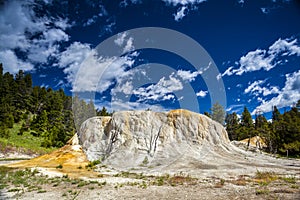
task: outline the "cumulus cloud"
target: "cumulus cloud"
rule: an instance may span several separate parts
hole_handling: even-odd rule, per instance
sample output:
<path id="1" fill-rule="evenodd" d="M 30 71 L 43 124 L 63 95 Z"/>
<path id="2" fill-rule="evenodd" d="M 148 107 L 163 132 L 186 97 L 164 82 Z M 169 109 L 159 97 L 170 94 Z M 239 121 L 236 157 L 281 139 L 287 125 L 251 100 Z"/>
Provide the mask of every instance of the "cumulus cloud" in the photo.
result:
<path id="1" fill-rule="evenodd" d="M 290 39 L 283 39 L 279 38 L 276 42 L 269 47 L 268 53 L 271 55 L 278 55 L 282 54 L 284 56 L 290 56 L 295 55 L 300 56 L 300 46 L 298 46 L 297 41 L 297 39 L 292 40 Z"/>
<path id="2" fill-rule="evenodd" d="M 276 106 L 279 108 L 290 106 L 297 102 L 300 98 L 300 70 L 290 74 L 286 74 L 286 78 L 285 85 L 278 93 L 278 95 L 269 100 L 261 100 L 261 105 L 260 105 L 251 113 L 255 114 L 256 111 L 260 110 L 264 112 L 268 112 L 272 111 L 272 106 Z"/>
<path id="3" fill-rule="evenodd" d="M 199 72 L 198 71 L 192 72 L 189 70 L 185 71 L 187 70 L 179 70 L 178 69 L 177 74 L 181 79 L 182 77 L 182 80 L 191 82 L 195 80 L 195 79 L 199 74 Z"/>
<path id="4" fill-rule="evenodd" d="M 126 56 L 120 57 L 102 57 L 98 55 L 96 50 L 92 49 L 88 44 L 83 44 L 79 42 L 74 42 L 63 52 L 62 52 L 58 62 L 59 67 L 64 68 L 64 73 L 67 74 L 67 80 L 72 86 L 74 92 L 103 92 L 107 90 L 112 85 L 117 81 L 123 79 L 121 78 L 127 77 L 129 72 L 126 71 L 126 67 L 134 65 L 134 58 L 137 54 L 131 54 Z"/>
<path id="5" fill-rule="evenodd" d="M 176 72 L 176 76 L 179 76 L 183 81 L 187 81 L 191 82 L 194 81 L 197 76 L 202 74 L 207 70 L 210 68 L 211 64 L 211 62 L 204 68 L 202 68 L 197 71 L 191 72 L 191 70 L 183 70 L 181 69 Z"/>
<path id="6" fill-rule="evenodd" d="M 16 73 L 20 70 L 27 71 L 33 70 L 34 68 L 32 64 L 27 62 L 21 61 L 23 60 L 18 59 L 14 52 L 10 50 L 3 50 L 5 51 L 0 51 L 0 63 L 1 61 L 4 65 L 4 72 Z"/>
<path id="7" fill-rule="evenodd" d="M 87 44 L 83 44 L 79 42 L 74 42 L 64 51 L 60 54 L 58 65 L 60 68 L 64 68 L 64 72 L 67 76 L 66 78 L 69 83 L 73 83 L 75 81 L 76 75 L 82 62 L 90 55 L 94 53 L 90 46 Z"/>
<path id="8" fill-rule="evenodd" d="M 172 93 L 183 89 L 183 85 L 180 80 L 179 80 L 174 76 L 174 72 L 169 76 L 169 80 L 164 77 L 161 78 L 156 84 L 152 84 L 146 87 L 141 87 L 137 89 L 136 89 L 132 92 L 139 98 L 139 102 L 150 100 L 156 101 L 163 100 L 169 100 L 175 96 L 168 96 L 169 93 Z M 167 99 L 166 97 L 167 94 Z"/>
<path id="9" fill-rule="evenodd" d="M 101 56 L 99 59 L 97 54 L 93 54 L 83 62 L 85 63 L 81 65 L 79 70 L 76 75 L 75 84 L 73 84 L 73 92 L 99 92 L 101 93 L 105 91 L 114 84 L 116 80 L 119 76 L 123 76 L 125 72 L 125 68 L 132 65 L 133 61 L 128 57 L 118 57 L 102 58 Z"/>
<path id="10" fill-rule="evenodd" d="M 201 90 L 195 94 L 197 95 L 195 96 L 198 96 L 202 98 L 204 98 L 208 93 L 208 91 L 205 91 Z"/>
<path id="11" fill-rule="evenodd" d="M 238 62 L 236 62 L 236 66 L 238 66 L 238 69 L 233 66 L 229 67 L 221 76 L 241 75 L 245 73 L 250 72 L 262 70 L 268 71 L 272 69 L 278 65 L 283 62 L 279 58 L 286 56 L 294 56 L 292 55 L 300 56 L 300 47 L 298 43 L 297 39 L 290 39 L 292 38 L 282 39 L 280 38 L 272 44 L 268 49 L 257 49 L 253 51 L 248 52 L 246 55 L 242 56 Z"/>
<path id="12" fill-rule="evenodd" d="M 69 36 L 64 32 L 66 28 L 70 27 L 68 20 L 57 17 L 37 16 L 33 9 L 38 5 L 32 1 L 5 1 L 1 8 L 0 23 L 0 45 L 1 43 L 0 52 L 1 56 L 9 54 L 11 61 L 5 58 L 0 61 L 4 64 L 5 70 L 16 74 L 16 68 L 27 70 L 32 70 L 34 63 L 46 63 L 50 57 L 56 57 L 58 52 L 59 46 L 61 42 L 65 42 L 69 40 Z M 15 54 L 16 50 L 22 52 L 22 56 Z"/>
<path id="13" fill-rule="evenodd" d="M 245 94 L 250 93 L 256 96 L 259 96 L 261 93 L 263 96 L 267 96 L 273 94 L 278 94 L 280 92 L 278 87 L 274 86 L 264 87 L 260 86 L 266 82 L 265 80 L 259 80 L 254 82 L 250 84 L 249 85 L 244 91 Z"/>

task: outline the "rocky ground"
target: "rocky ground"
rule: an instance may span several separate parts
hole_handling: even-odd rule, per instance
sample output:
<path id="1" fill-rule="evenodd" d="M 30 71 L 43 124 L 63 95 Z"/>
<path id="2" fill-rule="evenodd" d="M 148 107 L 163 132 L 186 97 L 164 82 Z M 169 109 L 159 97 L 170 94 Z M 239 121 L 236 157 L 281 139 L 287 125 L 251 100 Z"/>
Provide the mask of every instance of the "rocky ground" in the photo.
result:
<path id="1" fill-rule="evenodd" d="M 66 177 L 47 178 L 40 175 L 35 175 L 28 179 L 29 186 L 11 186 L 1 190 L 0 199 L 41 199 L 45 200 L 62 199 L 248 199 L 299 199 L 300 195 L 299 186 L 300 188 L 300 180 L 294 176 L 288 175 L 280 175 L 270 172 L 259 172 L 253 176 L 246 175 L 242 175 L 225 179 L 217 177 L 195 178 L 185 174 L 154 176 L 148 176 L 139 174 L 123 172 L 109 177 L 85 180 L 79 179 L 73 179 Z"/>
<path id="2" fill-rule="evenodd" d="M 223 165 L 219 162 L 218 167 L 214 166 L 183 168 L 179 170 L 164 168 L 155 168 L 144 166 L 125 170 L 116 169 L 103 164 L 89 163 L 88 167 L 85 166 L 79 167 L 68 172 L 68 166 L 57 167 L 40 167 L 29 170 L 23 168 L 28 166 L 21 167 L 20 163 L 11 166 L 18 166 L 18 169 L 8 168 L 0 166 L 2 175 L 0 183 L 0 199 L 47 199 L 51 200 L 56 199 L 294 199 L 300 199 L 300 160 L 275 158 L 256 152 L 247 152 L 248 156 L 245 160 L 248 161 L 255 158 L 256 162 L 246 167 L 245 163 L 240 163 L 240 168 L 235 165 Z M 274 162 L 267 164 L 266 157 Z M 29 161 L 22 161 L 23 164 Z M 62 153 L 66 156 L 66 152 Z"/>

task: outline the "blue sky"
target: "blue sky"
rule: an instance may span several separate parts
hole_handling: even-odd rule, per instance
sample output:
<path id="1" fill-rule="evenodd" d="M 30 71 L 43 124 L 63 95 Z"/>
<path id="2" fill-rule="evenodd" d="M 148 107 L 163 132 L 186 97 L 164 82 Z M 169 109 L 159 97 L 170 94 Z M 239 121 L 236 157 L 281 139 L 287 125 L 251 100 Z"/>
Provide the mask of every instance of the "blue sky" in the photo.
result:
<path id="1" fill-rule="evenodd" d="M 150 109 L 159 111 L 177 108 L 184 108 L 202 113 L 209 110 L 212 104 L 218 101 L 230 112 L 234 111 L 240 114 L 245 106 L 254 114 L 261 111 L 268 116 L 274 104 L 282 109 L 288 108 L 300 99 L 300 3 L 292 0 L 229 0 L 225 1 L 209 0 L 143 0 L 103 1 L 83 0 L 79 1 L 31 0 L 26 1 L 8 0 L 0 4 L 0 60 L 3 64 L 5 72 L 17 73 L 21 69 L 32 74 L 34 84 L 56 89 L 63 88 L 67 94 L 72 95 L 76 92 L 83 98 L 91 99 L 100 107 L 105 106 L 110 110 Z M 146 27 L 156 27 L 155 32 L 159 36 L 155 47 L 149 48 L 149 41 L 156 42 L 153 33 Z M 139 44 L 139 40 L 145 42 Z"/>

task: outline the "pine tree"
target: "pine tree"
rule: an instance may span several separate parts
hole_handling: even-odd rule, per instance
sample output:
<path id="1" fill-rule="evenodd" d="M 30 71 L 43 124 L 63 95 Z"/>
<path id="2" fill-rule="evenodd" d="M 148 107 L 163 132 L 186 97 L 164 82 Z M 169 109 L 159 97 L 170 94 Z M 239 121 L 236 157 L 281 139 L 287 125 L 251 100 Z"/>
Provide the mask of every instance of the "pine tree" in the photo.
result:
<path id="1" fill-rule="evenodd" d="M 104 106 L 103 106 L 101 110 L 97 110 L 97 116 L 111 116 L 111 112 L 110 114 Z"/>
<path id="2" fill-rule="evenodd" d="M 273 107 L 272 116 L 272 121 L 279 121 L 281 117 L 281 115 L 279 111 L 276 106 Z"/>
<path id="3" fill-rule="evenodd" d="M 234 112 L 231 114 L 227 113 L 225 118 L 226 128 L 230 140 L 237 140 L 238 138 L 239 121 L 237 114 Z"/>
<path id="4" fill-rule="evenodd" d="M 249 138 L 247 147 L 249 148 L 250 142 L 250 140 L 253 135 L 253 128 L 254 130 L 252 118 L 250 113 L 247 108 L 248 107 L 244 107 L 244 110 L 242 114 L 241 120 L 241 124 L 242 130 L 241 128 L 242 134 L 247 135 L 248 139 Z"/>
<path id="5" fill-rule="evenodd" d="M 211 113 L 212 119 L 218 122 L 223 125 L 224 125 L 225 117 L 225 111 L 222 105 L 217 102 L 218 103 L 215 103 L 211 109 Z"/>

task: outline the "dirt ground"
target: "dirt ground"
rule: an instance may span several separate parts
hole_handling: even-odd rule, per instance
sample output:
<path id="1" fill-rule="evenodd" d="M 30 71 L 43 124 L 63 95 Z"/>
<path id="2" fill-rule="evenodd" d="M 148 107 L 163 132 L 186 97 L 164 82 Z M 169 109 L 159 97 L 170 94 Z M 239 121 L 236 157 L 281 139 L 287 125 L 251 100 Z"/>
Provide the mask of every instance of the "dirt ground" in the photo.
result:
<path id="1" fill-rule="evenodd" d="M 237 178 L 233 180 L 225 180 L 216 178 L 200 179 L 191 182 L 179 181 L 178 184 L 171 185 L 168 183 L 164 183 L 161 185 L 155 185 L 146 181 L 139 183 L 139 180 L 134 180 L 138 182 L 116 183 L 106 183 L 104 186 L 103 182 L 98 183 L 90 182 L 83 186 L 67 182 L 62 182 L 57 186 L 50 184 L 46 184 L 42 185 L 42 190 L 28 192 L 10 192 L 3 190 L 1 192 L 0 199 L 22 199 L 26 200 L 39 199 L 47 200 L 60 199 L 142 199 L 224 199 L 289 199 L 293 200 L 300 199 L 300 193 L 299 189 L 300 185 L 299 179 L 294 183 L 288 183 L 282 180 L 273 181 L 267 184 L 265 183 L 261 183 L 250 178 L 242 179 Z"/>

